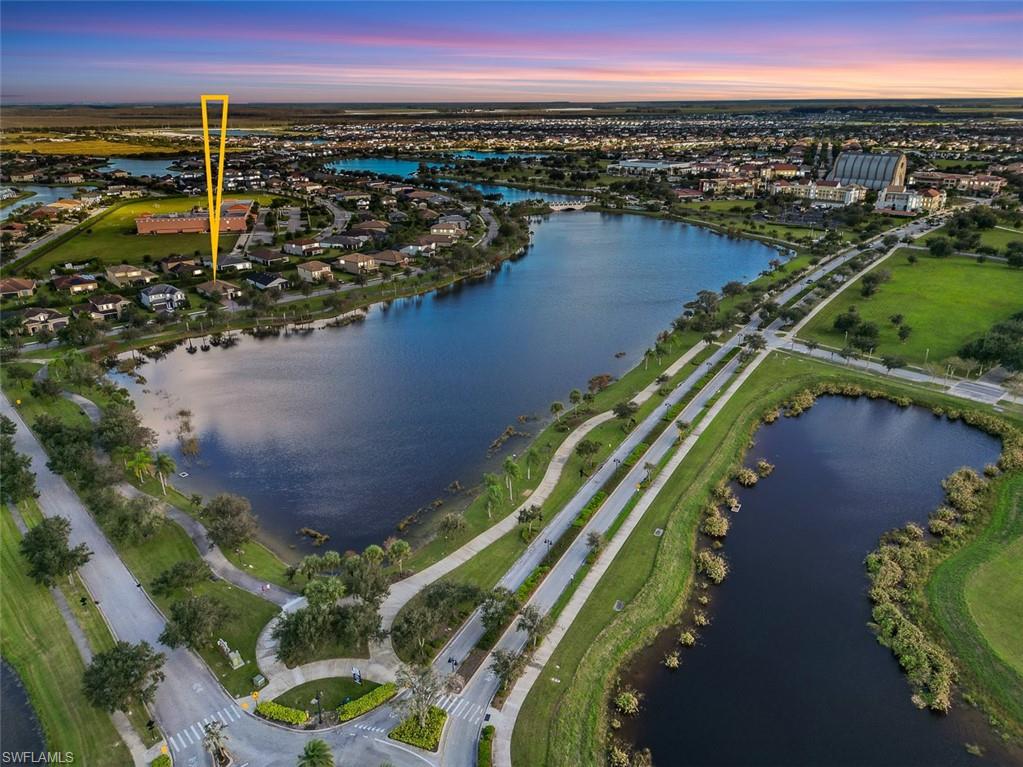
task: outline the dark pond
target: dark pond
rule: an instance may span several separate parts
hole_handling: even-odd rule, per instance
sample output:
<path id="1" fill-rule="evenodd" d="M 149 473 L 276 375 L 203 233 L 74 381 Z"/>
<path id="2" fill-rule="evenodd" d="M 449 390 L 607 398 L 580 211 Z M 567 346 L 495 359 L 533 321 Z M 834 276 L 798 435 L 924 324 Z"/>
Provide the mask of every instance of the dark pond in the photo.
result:
<path id="1" fill-rule="evenodd" d="M 180 175 L 180 171 L 172 167 L 173 159 L 156 159 L 122 158 L 112 157 L 105 166 L 99 169 L 103 172 L 111 172 L 117 170 L 125 171 L 135 177 L 148 176 L 160 177 L 168 175 L 173 176 Z"/>
<path id="2" fill-rule="evenodd" d="M 763 457 L 777 466 L 773 474 L 750 490 L 738 489 L 743 508 L 735 516 L 723 550 L 732 568 L 726 581 L 711 591 L 710 624 L 695 647 L 687 650 L 677 644 L 679 629 L 674 627 L 635 659 L 623 678 L 646 694 L 640 716 L 626 722 L 623 735 L 638 746 L 650 748 L 657 765 L 856 765 L 918 767 L 1011 762 L 1013 757 L 1000 750 L 979 714 L 961 702 L 944 718 L 913 707 L 910 688 L 890 650 L 877 643 L 867 624 L 871 616 L 863 560 L 884 531 L 911 521 L 923 522 L 942 499 L 940 481 L 959 466 L 981 467 L 998 456 L 999 441 L 957 422 L 950 423 L 921 408 L 903 409 L 886 402 L 831 397 L 820 400 L 809 412 L 796 419 L 784 419 L 759 431 L 747 465 Z M 681 649 L 682 667 L 673 673 L 660 665 L 666 651 Z M 965 743 L 981 743 L 989 759 L 981 761 L 965 752 Z"/>
<path id="3" fill-rule="evenodd" d="M 469 487 L 479 482 L 489 444 L 521 414 L 547 415 L 548 405 L 600 372 L 620 374 L 638 363 L 641 354 L 699 290 L 755 277 L 778 252 L 754 241 L 729 239 L 699 228 L 643 217 L 578 212 L 554 214 L 537 226 L 529 254 L 483 282 L 374 310 L 364 324 L 317 331 L 305 338 L 246 339 L 233 348 L 188 355 L 183 348 L 141 368 L 147 386 L 130 386 L 150 425 L 159 430 L 163 447 L 177 456 L 174 412 L 190 408 L 202 451 L 198 464 L 179 463 L 191 476 L 175 481 L 184 491 L 211 494 L 225 489 L 250 497 L 267 531 L 280 542 L 294 542 L 296 529 L 306 525 L 331 534 L 331 546 L 360 548 L 394 533 L 396 522 L 439 497 L 454 479 Z M 510 441 L 508 451 L 522 450 L 522 439 Z"/>
<path id="4" fill-rule="evenodd" d="M 39 724 L 20 679 L 15 671 L 4 660 L 0 665 L 0 751 L 7 753 L 29 752 L 36 754 L 45 751 L 45 744 Z"/>

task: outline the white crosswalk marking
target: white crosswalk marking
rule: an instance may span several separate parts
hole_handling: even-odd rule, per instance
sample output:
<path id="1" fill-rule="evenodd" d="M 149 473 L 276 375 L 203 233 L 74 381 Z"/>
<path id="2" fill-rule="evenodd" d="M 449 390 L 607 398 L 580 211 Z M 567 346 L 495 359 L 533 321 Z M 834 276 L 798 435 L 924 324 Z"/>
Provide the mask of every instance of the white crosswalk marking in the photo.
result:
<path id="1" fill-rule="evenodd" d="M 202 737 L 201 730 L 197 730 L 196 725 L 191 725 L 189 729 L 193 732 L 198 742 L 202 742 Z"/>
<path id="2" fill-rule="evenodd" d="M 187 729 L 178 734 L 181 738 L 182 732 L 187 739 L 189 744 L 194 744 L 194 740 L 192 736 Z"/>

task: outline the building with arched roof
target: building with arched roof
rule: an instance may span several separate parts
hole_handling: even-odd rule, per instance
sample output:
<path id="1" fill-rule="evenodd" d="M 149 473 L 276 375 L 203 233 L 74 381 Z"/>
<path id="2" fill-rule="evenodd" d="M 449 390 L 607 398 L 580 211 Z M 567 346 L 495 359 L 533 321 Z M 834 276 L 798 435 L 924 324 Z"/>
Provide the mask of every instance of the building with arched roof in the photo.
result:
<path id="1" fill-rule="evenodd" d="M 847 151 L 843 151 L 839 155 L 834 166 L 827 177 L 828 180 L 837 181 L 844 185 L 860 185 L 872 190 L 879 191 L 889 186 L 904 186 L 907 162 L 903 153 L 891 153 L 879 154 Z"/>

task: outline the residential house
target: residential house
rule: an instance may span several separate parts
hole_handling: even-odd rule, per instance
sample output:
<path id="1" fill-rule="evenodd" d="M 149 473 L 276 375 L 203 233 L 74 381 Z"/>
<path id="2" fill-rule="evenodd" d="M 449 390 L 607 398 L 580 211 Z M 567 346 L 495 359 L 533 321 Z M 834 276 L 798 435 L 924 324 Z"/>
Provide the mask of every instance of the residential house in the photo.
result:
<path id="1" fill-rule="evenodd" d="M 222 299 L 232 300 L 236 297 L 241 294 L 241 288 L 235 284 L 224 280 L 202 282 L 195 286 L 196 291 L 201 295 L 207 298 L 213 298 L 218 297 Z"/>
<path id="2" fill-rule="evenodd" d="M 71 310 L 74 315 L 85 314 L 95 321 L 107 321 L 120 319 L 124 311 L 132 303 L 127 298 L 114 294 L 99 294 L 89 298 L 87 302 L 76 306 Z"/>
<path id="3" fill-rule="evenodd" d="M 379 265 L 373 255 L 364 253 L 353 253 L 343 255 L 335 261 L 335 265 L 344 271 L 351 274 L 361 274 L 378 271 Z"/>
<path id="4" fill-rule="evenodd" d="M 52 309 L 38 307 L 24 310 L 21 314 L 21 328 L 23 333 L 35 335 L 43 331 L 54 333 L 67 325 L 69 321 L 68 317 Z"/>
<path id="5" fill-rule="evenodd" d="M 231 254 L 219 256 L 217 267 L 219 271 L 227 272 L 229 271 L 238 272 L 247 271 L 253 269 L 254 265 L 250 259 L 246 256 Z M 204 262 L 212 267 L 212 258 L 204 258 Z"/>
<path id="6" fill-rule="evenodd" d="M 90 275 L 85 274 L 77 275 L 60 276 L 54 277 L 51 282 L 54 289 L 60 291 L 66 291 L 73 295 L 90 292 L 98 289 L 99 285 L 97 280 Z"/>
<path id="7" fill-rule="evenodd" d="M 120 287 L 142 285 L 148 284 L 158 278 L 158 275 L 148 270 L 138 266 L 123 264 L 107 267 L 105 271 L 106 279 L 112 283 Z"/>
<path id="8" fill-rule="evenodd" d="M 274 266 L 283 266 L 290 262 L 290 257 L 278 251 L 274 251 L 263 249 L 253 251 L 248 254 L 248 258 L 253 262 L 267 267 Z"/>
<path id="9" fill-rule="evenodd" d="M 383 250 L 372 254 L 376 262 L 380 265 L 394 267 L 403 267 L 408 265 L 410 261 L 409 256 L 405 253 L 395 250 Z"/>
<path id="10" fill-rule="evenodd" d="M 73 185 L 82 184 L 85 180 L 83 175 L 79 173 L 69 173 L 59 176 L 58 179 L 59 183 Z"/>
<path id="11" fill-rule="evenodd" d="M 168 257 L 159 262 L 160 269 L 165 273 L 174 275 L 180 277 L 190 277 L 201 276 L 203 273 L 203 269 L 197 258 L 177 255 Z"/>
<path id="12" fill-rule="evenodd" d="M 0 279 L 0 299 L 26 298 L 33 296 L 36 285 L 35 280 L 13 277 Z"/>
<path id="13" fill-rule="evenodd" d="M 454 223 L 446 222 L 439 222 L 431 226 L 430 233 L 434 235 L 446 235 L 457 239 L 461 237 L 466 233 L 466 229 Z"/>
<path id="14" fill-rule="evenodd" d="M 260 290 L 267 290 L 271 289 L 286 290 L 289 286 L 289 282 L 278 273 L 268 272 L 253 274 L 245 279 L 256 288 Z"/>
<path id="15" fill-rule="evenodd" d="M 285 243 L 283 249 L 286 254 L 304 257 L 315 256 L 321 254 L 324 250 L 319 241 L 313 238 L 305 238 Z"/>
<path id="16" fill-rule="evenodd" d="M 329 264 L 316 260 L 298 264 L 297 271 L 299 279 L 304 282 L 309 283 L 332 280 L 333 276 Z"/>
<path id="17" fill-rule="evenodd" d="M 416 239 L 414 244 L 421 247 L 429 247 L 433 249 L 449 247 L 455 243 L 456 239 L 449 235 L 437 235 L 431 234 L 421 236 Z"/>
<path id="18" fill-rule="evenodd" d="M 156 312 L 167 313 L 172 312 L 181 306 L 187 304 L 187 298 L 184 292 L 180 288 L 167 284 L 157 284 L 144 288 L 139 295 L 141 303 L 147 308 Z"/>
<path id="19" fill-rule="evenodd" d="M 328 248 L 356 249 L 369 242 L 371 238 L 367 235 L 332 235 L 320 240 L 321 245 Z"/>

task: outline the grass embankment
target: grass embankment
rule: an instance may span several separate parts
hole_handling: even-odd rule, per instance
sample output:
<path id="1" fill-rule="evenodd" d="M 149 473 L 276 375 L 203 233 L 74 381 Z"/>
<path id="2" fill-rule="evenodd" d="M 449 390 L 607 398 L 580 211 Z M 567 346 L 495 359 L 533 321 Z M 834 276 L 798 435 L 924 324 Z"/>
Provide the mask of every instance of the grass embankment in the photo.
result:
<path id="1" fill-rule="evenodd" d="M 205 197 L 168 197 L 140 200 L 117 206 L 98 218 L 90 221 L 69 238 L 30 262 L 36 271 L 42 272 L 56 265 L 94 260 L 103 265 L 124 263 L 143 264 L 147 255 L 152 262 L 173 254 L 191 255 L 197 251 L 202 254 L 209 254 L 209 235 L 205 233 L 189 234 L 142 235 L 136 233 L 135 219 L 145 213 L 158 214 L 187 211 L 196 206 L 205 208 L 207 204 Z M 229 252 L 237 240 L 237 235 L 221 235 L 220 247 L 222 252 Z M 240 198 L 253 199 L 263 206 L 269 204 L 274 197 L 267 195 L 238 194 Z"/>
<path id="2" fill-rule="evenodd" d="M 73 752 L 77 764 L 132 765 L 130 753 L 116 731 L 109 715 L 88 703 L 81 690 L 85 666 L 49 590 L 30 579 L 18 548 L 21 537 L 10 511 L 4 506 L 0 515 L 3 587 L 0 591 L 0 646 L 3 656 L 17 672 L 25 687 L 44 734 L 47 750 Z"/>
<path id="3" fill-rule="evenodd" d="M 35 195 L 37 193 L 30 191 L 24 191 L 6 199 L 0 200 L 0 210 L 16 204 Z"/>
<path id="4" fill-rule="evenodd" d="M 334 677 L 307 682 L 292 689 L 274 699 L 274 702 L 296 709 L 308 710 L 315 716 L 318 707 L 311 701 L 322 694 L 320 705 L 324 711 L 333 711 L 348 699 L 356 699 L 379 687 L 378 683 L 366 680 L 360 685 L 355 683 L 350 677 Z"/>
<path id="5" fill-rule="evenodd" d="M 874 355 L 897 355 L 912 363 L 937 362 L 956 354 L 963 344 L 982 335 L 996 322 L 1006 319 L 1023 307 L 1023 271 L 992 261 L 981 263 L 966 257 L 934 258 L 918 251 L 900 250 L 874 268 L 891 272 L 891 281 L 881 284 L 874 296 L 862 297 L 858 281 L 847 288 L 816 316 L 800 334 L 803 338 L 836 348 L 844 347 L 844 333 L 834 328 L 834 319 L 854 305 L 863 321 L 875 323 L 881 331 Z M 904 323 L 913 329 L 907 341 L 899 341 L 898 327 L 888 319 L 896 314 L 902 315 Z M 910 264 L 904 256 L 915 252 L 918 258 L 917 264 Z"/>
<path id="6" fill-rule="evenodd" d="M 520 712 L 513 735 L 513 762 L 517 765 L 575 765 L 583 754 L 586 761 L 601 762 L 607 734 L 606 699 L 621 662 L 646 644 L 679 615 L 692 583 L 696 528 L 711 491 L 741 457 L 763 414 L 774 404 L 811 385 L 822 382 L 849 382 L 911 398 L 923 404 L 961 410 L 964 402 L 933 391 L 910 386 L 812 360 L 775 353 L 764 362 L 726 404 L 667 483 L 638 524 L 551 657 L 546 670 L 533 687 Z M 610 607 L 619 599 L 626 607 L 617 614 Z M 666 532 L 658 539 L 652 535 L 658 526 Z M 976 406 L 979 411 L 992 413 L 989 406 Z"/>
<path id="7" fill-rule="evenodd" d="M 936 568 L 926 590 L 927 601 L 935 621 L 951 648 L 956 659 L 961 683 L 970 697 L 983 705 L 1002 728 L 1018 737 L 1023 736 L 1023 566 L 1023 475 L 1011 475 L 996 480 L 991 521 L 981 533 Z"/>
<path id="8" fill-rule="evenodd" d="M 438 535 L 417 549 L 405 564 L 405 570 L 419 571 L 443 558 L 494 524 L 520 505 L 537 486 L 546 470 L 551 456 L 572 430 L 593 415 L 609 410 L 616 404 L 630 399 L 655 380 L 678 358 L 700 340 L 700 334 L 692 331 L 672 332 L 667 343 L 668 352 L 657 365 L 657 359 L 651 359 L 648 365 L 639 364 L 605 389 L 596 393 L 585 409 L 570 410 L 544 428 L 530 443 L 540 458 L 528 473 L 524 451 L 517 460 L 521 478 L 513 482 L 513 501 L 504 493 L 501 503 L 495 504 L 488 515 L 486 498 L 482 495 L 474 499 L 463 514 L 466 524 L 464 529 L 448 538 Z M 582 460 L 573 455 L 563 472 L 563 476 L 577 475 Z M 601 442 L 602 450 L 607 450 L 605 442 Z M 603 460 L 598 453 L 596 461 Z M 660 399 L 656 394 L 651 400 Z"/>

